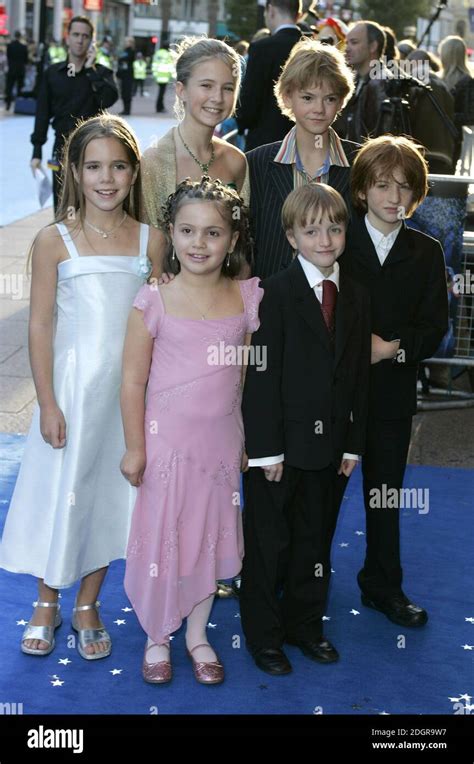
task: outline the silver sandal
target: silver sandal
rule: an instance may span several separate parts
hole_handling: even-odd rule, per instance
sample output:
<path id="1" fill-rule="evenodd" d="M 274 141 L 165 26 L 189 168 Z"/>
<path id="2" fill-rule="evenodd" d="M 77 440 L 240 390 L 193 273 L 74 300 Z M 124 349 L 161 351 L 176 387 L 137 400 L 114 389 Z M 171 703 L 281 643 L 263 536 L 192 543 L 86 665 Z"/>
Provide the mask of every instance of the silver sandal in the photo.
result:
<path id="1" fill-rule="evenodd" d="M 60 606 L 58 602 L 55 603 L 43 602 L 38 601 L 33 603 L 33 607 L 57 608 L 55 619 L 53 626 L 44 626 L 34 625 L 29 622 L 25 628 L 22 636 L 21 645 L 21 650 L 24 654 L 45 656 L 50 654 L 53 650 L 55 646 L 54 631 L 61 625 L 62 621 L 60 613 Z M 49 647 L 45 649 L 27 647 L 23 642 L 28 639 L 37 639 L 48 643 Z"/>
<path id="2" fill-rule="evenodd" d="M 76 606 L 73 608 L 72 627 L 78 634 L 77 649 L 82 658 L 86 660 L 95 660 L 107 657 L 111 654 L 112 649 L 112 645 L 110 636 L 103 626 L 101 628 L 93 629 L 89 628 L 83 629 L 79 628 L 75 613 L 99 608 L 101 602 L 97 601 L 91 605 Z M 110 648 L 103 652 L 93 653 L 89 654 L 84 649 L 92 643 L 100 643 L 102 642 L 109 642 Z"/>

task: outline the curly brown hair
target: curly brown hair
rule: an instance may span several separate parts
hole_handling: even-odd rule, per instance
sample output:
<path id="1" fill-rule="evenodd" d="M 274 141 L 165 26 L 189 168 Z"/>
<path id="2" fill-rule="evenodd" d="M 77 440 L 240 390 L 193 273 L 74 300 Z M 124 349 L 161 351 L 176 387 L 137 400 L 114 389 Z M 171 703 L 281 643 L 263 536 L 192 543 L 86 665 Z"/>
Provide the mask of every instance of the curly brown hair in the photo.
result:
<path id="1" fill-rule="evenodd" d="M 253 245 L 249 227 L 248 210 L 245 203 L 236 190 L 217 179 L 212 179 L 205 174 L 200 181 L 193 181 L 188 177 L 180 183 L 173 194 L 169 195 L 166 204 L 162 206 L 164 228 L 169 240 L 169 246 L 165 257 L 164 268 L 166 272 L 176 274 L 180 272 L 180 264 L 178 259 L 173 256 L 173 247 L 170 235 L 170 225 L 174 224 L 178 211 L 182 205 L 194 200 L 208 201 L 215 203 L 222 217 L 229 222 L 232 232 L 238 231 L 239 235 L 235 248 L 230 256 L 228 266 L 226 257 L 222 265 L 222 273 L 231 278 L 239 276 L 246 262 L 252 265 L 252 253 Z"/>

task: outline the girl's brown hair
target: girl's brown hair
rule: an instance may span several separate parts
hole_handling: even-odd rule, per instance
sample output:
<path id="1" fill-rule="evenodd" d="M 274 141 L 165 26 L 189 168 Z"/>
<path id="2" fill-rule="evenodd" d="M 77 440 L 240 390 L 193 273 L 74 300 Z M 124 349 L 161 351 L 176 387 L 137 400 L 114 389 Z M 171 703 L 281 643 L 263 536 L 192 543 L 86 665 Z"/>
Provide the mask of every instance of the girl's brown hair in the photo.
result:
<path id="1" fill-rule="evenodd" d="M 207 176 L 202 176 L 201 181 L 195 182 L 187 178 L 178 185 L 175 192 L 169 196 L 167 202 L 162 208 L 164 223 L 164 227 L 169 239 L 169 244 L 164 263 L 164 272 L 176 274 L 180 272 L 180 264 L 178 259 L 173 256 L 173 247 L 170 235 L 170 224 L 174 224 L 178 212 L 182 205 L 195 200 L 212 202 L 216 205 L 224 220 L 228 222 L 231 227 L 232 232 L 238 231 L 239 235 L 228 266 L 226 257 L 222 265 L 222 274 L 231 278 L 240 275 L 244 265 L 252 262 L 252 241 L 249 228 L 248 211 L 244 201 L 234 189 L 224 184 L 219 180 L 214 180 Z"/>
<path id="2" fill-rule="evenodd" d="M 118 116 L 103 112 L 97 116 L 84 120 L 79 120 L 66 141 L 60 159 L 62 170 L 62 182 L 58 207 L 55 213 L 53 225 L 63 221 L 75 221 L 75 225 L 70 230 L 71 235 L 79 231 L 79 224 L 83 225 L 85 208 L 85 200 L 81 189 L 80 180 L 76 181 L 73 171 L 73 165 L 76 170 L 77 176 L 81 178 L 86 148 L 90 141 L 99 138 L 116 138 L 124 147 L 129 160 L 134 168 L 140 163 L 140 152 L 136 135 L 126 122 Z M 136 180 L 123 204 L 123 209 L 132 217 L 138 220 L 140 215 L 141 177 L 139 168 Z M 30 272 L 32 255 L 36 240 L 36 236 L 28 252 L 26 270 Z"/>
<path id="3" fill-rule="evenodd" d="M 85 120 L 80 120 L 66 141 L 61 160 L 63 180 L 58 208 L 55 215 L 55 223 L 71 218 L 71 211 L 79 212 L 79 220 L 83 222 L 85 202 L 81 187 L 80 180 L 76 181 L 73 171 L 74 166 L 77 176 L 81 178 L 86 148 L 90 141 L 100 138 L 114 138 L 122 144 L 134 169 L 140 162 L 140 151 L 136 135 L 123 118 L 102 111 L 98 116 Z M 140 206 L 141 179 L 139 170 L 136 180 L 123 204 L 124 210 L 132 217 L 139 220 Z"/>
<path id="4" fill-rule="evenodd" d="M 359 197 L 362 193 L 365 197 L 369 189 L 382 179 L 393 178 L 393 172 L 398 169 L 402 171 L 413 194 L 413 200 L 409 210 L 404 211 L 408 218 L 424 199 L 428 191 L 428 165 L 422 153 L 423 147 L 418 145 L 408 138 L 403 136 L 384 135 L 367 141 L 358 153 L 351 170 L 351 190 L 353 205 L 361 211 L 367 212 L 367 202 Z"/>

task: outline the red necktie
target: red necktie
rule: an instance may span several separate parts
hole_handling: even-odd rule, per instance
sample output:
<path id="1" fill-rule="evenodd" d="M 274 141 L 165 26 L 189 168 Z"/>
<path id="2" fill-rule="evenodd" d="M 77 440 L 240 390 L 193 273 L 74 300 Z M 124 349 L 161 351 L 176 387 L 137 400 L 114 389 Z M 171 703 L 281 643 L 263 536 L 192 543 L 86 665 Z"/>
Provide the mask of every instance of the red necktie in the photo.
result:
<path id="1" fill-rule="evenodd" d="M 334 333 L 335 323 L 335 313 L 337 297 L 337 288 L 335 283 L 331 280 L 325 279 L 322 283 L 323 295 L 321 304 L 324 321 L 331 337 Z"/>

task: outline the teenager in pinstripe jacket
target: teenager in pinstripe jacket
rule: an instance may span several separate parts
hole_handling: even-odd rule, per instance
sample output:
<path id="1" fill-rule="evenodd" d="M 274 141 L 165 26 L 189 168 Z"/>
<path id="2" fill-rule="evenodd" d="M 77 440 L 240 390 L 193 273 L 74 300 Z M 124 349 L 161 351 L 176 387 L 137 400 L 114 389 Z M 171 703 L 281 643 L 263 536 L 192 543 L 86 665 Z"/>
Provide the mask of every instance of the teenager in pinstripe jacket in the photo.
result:
<path id="1" fill-rule="evenodd" d="M 359 148 L 358 144 L 340 139 L 330 125 L 350 98 L 354 89 L 352 72 L 345 63 L 342 53 L 333 47 L 305 38 L 294 47 L 275 86 L 275 94 L 282 113 L 296 123 L 283 140 L 256 148 L 247 154 L 249 169 L 251 197 L 250 201 L 251 223 L 254 240 L 255 274 L 264 279 L 292 263 L 294 254 L 281 226 L 281 212 L 284 201 L 292 190 L 308 183 L 324 182 L 339 191 L 350 208 L 349 178 L 350 166 Z"/>

